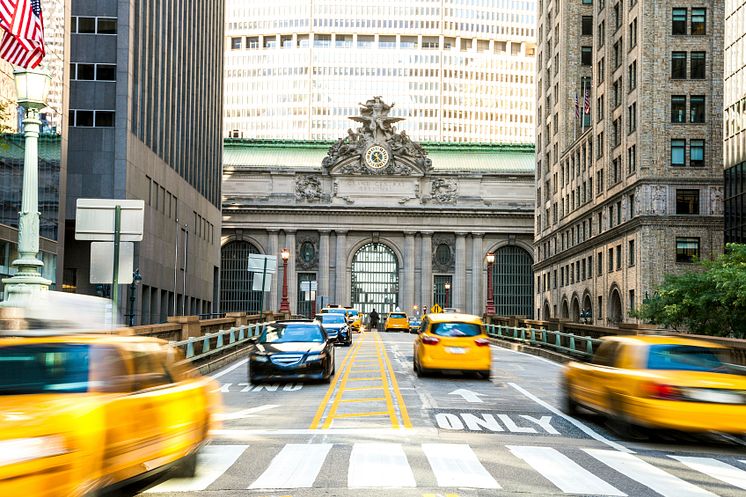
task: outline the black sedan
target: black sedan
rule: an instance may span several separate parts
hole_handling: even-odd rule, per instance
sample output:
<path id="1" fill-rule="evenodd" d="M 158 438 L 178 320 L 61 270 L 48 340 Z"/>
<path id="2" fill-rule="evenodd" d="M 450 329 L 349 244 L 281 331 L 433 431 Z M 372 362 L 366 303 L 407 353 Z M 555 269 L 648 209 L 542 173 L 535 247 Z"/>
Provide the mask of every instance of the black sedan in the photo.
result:
<path id="1" fill-rule="evenodd" d="M 329 337 L 335 339 L 337 343 L 344 344 L 348 346 L 352 344 L 352 331 L 345 318 L 345 314 L 329 313 L 316 315 L 317 322 L 322 326 Z"/>
<path id="2" fill-rule="evenodd" d="M 270 323 L 266 325 L 249 353 L 248 377 L 251 384 L 264 380 L 287 380 L 314 379 L 329 382 L 335 371 L 334 339 L 330 339 L 319 324 L 310 320 L 290 320 Z"/>

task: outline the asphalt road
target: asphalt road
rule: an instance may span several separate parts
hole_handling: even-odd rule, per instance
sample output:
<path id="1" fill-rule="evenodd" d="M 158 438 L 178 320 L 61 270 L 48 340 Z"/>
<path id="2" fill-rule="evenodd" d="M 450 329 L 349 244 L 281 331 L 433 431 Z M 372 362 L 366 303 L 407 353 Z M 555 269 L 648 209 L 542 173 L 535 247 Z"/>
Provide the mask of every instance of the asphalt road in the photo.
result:
<path id="1" fill-rule="evenodd" d="M 489 381 L 460 375 L 417 378 L 412 370 L 412 335 L 397 333 L 367 333 L 355 336 L 354 346 L 336 348 L 336 374 L 331 384 L 304 383 L 249 385 L 245 361 L 238 361 L 213 375 L 221 382 L 225 411 L 223 425 L 202 453 L 196 479 L 170 479 L 148 490 L 146 496 L 169 496 L 402 496 L 433 497 L 590 495 L 690 497 L 743 496 L 746 491 L 746 452 L 743 445 L 713 436 L 682 439 L 661 434 L 635 442 L 620 440 L 599 418 L 591 415 L 571 419 L 558 409 L 560 366 L 546 360 L 493 346 L 493 370 Z"/>

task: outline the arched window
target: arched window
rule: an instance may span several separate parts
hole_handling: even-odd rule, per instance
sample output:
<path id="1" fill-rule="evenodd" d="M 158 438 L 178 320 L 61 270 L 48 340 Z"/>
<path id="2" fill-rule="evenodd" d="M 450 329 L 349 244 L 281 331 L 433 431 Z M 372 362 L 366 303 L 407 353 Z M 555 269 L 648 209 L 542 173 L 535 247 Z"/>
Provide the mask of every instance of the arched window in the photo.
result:
<path id="1" fill-rule="evenodd" d="M 399 280 L 398 275 L 398 261 L 396 255 L 391 248 L 382 243 L 369 243 L 360 248 L 353 258 L 351 276 L 352 306 L 362 312 L 368 313 L 374 309 L 379 313 L 384 313 L 394 311 L 398 305 Z"/>
<path id="2" fill-rule="evenodd" d="M 503 246 L 495 252 L 495 260 L 493 274 L 493 295 L 497 315 L 512 316 L 522 316 L 533 317 L 533 272 L 532 268 L 533 260 L 530 254 L 525 250 L 517 246 Z"/>
<path id="3" fill-rule="evenodd" d="M 252 291 L 254 273 L 248 272 L 248 260 L 249 254 L 259 254 L 259 250 L 251 243 L 239 240 L 230 242 L 221 248 L 221 268 L 220 272 L 221 300 L 221 312 L 238 312 L 259 313 L 260 307 L 261 291 Z"/>

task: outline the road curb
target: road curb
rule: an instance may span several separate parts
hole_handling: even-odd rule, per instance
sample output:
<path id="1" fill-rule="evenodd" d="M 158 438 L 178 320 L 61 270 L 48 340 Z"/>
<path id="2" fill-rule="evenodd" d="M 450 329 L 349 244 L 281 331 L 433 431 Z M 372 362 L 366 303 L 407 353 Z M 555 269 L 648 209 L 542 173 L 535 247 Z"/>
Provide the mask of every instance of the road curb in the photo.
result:
<path id="1" fill-rule="evenodd" d="M 520 352 L 540 357 L 563 364 L 574 360 L 574 358 L 552 351 L 519 343 L 516 343 L 492 337 L 490 337 L 491 343 L 502 348 Z"/>

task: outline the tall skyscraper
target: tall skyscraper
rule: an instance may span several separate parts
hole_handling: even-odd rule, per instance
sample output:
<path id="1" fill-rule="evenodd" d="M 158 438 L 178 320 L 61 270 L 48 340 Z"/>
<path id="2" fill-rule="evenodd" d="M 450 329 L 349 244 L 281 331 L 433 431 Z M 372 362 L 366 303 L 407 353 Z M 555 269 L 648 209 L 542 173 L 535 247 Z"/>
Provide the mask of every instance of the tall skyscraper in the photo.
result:
<path id="1" fill-rule="evenodd" d="M 135 263 L 143 277 L 136 290 L 135 322 L 162 322 L 168 315 L 210 312 L 217 298 L 220 254 L 220 195 L 221 187 L 224 0 L 185 0 L 177 3 L 157 0 L 103 0 L 95 2 L 72 0 L 69 116 L 66 131 L 69 140 L 66 250 L 64 284 L 68 289 L 84 293 L 102 292 L 89 282 L 89 243 L 74 240 L 75 201 L 79 198 L 143 199 L 146 205 L 144 238 L 135 247 Z M 123 305 L 121 310 L 127 315 L 131 310 Z"/>
<path id="2" fill-rule="evenodd" d="M 725 51 L 724 102 L 725 106 L 724 121 L 725 207 L 725 242 L 746 243 L 746 4 L 740 0 L 725 0 Z"/>
<path id="3" fill-rule="evenodd" d="M 391 116 L 407 118 L 400 126 L 417 142 L 533 143 L 536 1 L 486 0 L 478 2 L 461 0 L 380 0 L 368 5 L 352 0 L 279 0 L 271 2 L 227 1 L 225 44 L 226 64 L 225 135 L 238 138 L 332 140 L 345 135 L 350 125 L 347 117 L 357 114 L 358 104 L 377 94 L 395 104 Z"/>
<path id="4" fill-rule="evenodd" d="M 665 274 L 687 270 L 696 258 L 711 258 L 722 251 L 722 147 L 723 1 L 701 2 L 663 0 L 572 0 L 564 2 L 540 0 L 537 30 L 537 47 L 536 202 L 536 284 L 535 307 L 542 318 L 561 317 L 601 324 L 635 321 L 629 313 L 654 292 Z"/>

